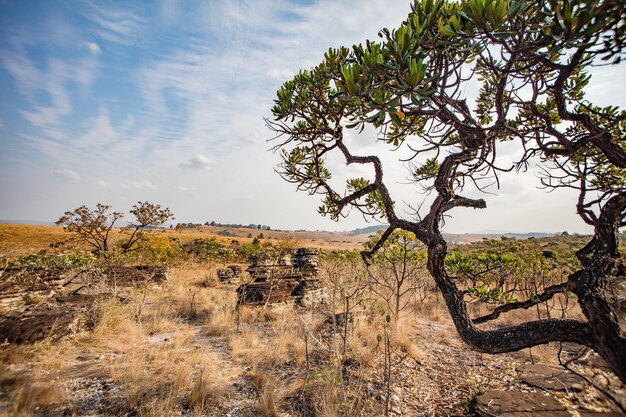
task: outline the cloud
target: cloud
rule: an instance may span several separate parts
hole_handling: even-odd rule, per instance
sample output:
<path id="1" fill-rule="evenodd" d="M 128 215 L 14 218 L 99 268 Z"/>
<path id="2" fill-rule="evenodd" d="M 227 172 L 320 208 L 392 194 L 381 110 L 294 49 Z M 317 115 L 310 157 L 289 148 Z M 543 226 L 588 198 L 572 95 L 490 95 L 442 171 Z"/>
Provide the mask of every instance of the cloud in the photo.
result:
<path id="1" fill-rule="evenodd" d="M 111 2 L 80 2 L 69 6 L 74 13 L 58 13 L 69 20 L 61 32 L 55 19 L 50 18 L 47 26 L 41 26 L 34 15 L 29 13 L 22 32 L 13 21 L 0 38 L 0 75 L 13 82 L 14 88 L 6 91 L 11 112 L 0 112 L 6 131 L 0 131 L 7 137 L 15 129 L 15 140 L 0 157 L 0 171 L 19 177 L 28 188 L 0 174 L 0 184 L 15 193 L 45 190 L 51 199 L 79 204 L 78 198 L 94 202 L 105 196 L 117 207 L 147 196 L 176 209 L 177 217 L 191 219 L 207 216 L 216 220 L 270 224 L 277 227 L 336 228 L 347 229 L 363 225 L 360 217 L 354 215 L 337 225 L 316 215 L 317 199 L 293 191 L 293 185 L 282 181 L 272 170 L 279 156 L 266 152 L 275 142 L 266 142 L 273 134 L 264 127 L 263 117 L 270 117 L 276 89 L 301 69 L 317 65 L 328 48 L 374 40 L 380 27 L 396 28 L 410 10 L 408 3 L 383 0 L 367 0 L 356 9 L 350 0 L 321 0 L 301 2 L 286 0 L 255 2 L 250 0 L 189 2 L 177 0 L 158 0 L 159 8 L 147 8 L 139 1 L 121 7 Z M 397 162 L 402 153 L 385 150 L 373 129 L 359 136 L 347 132 L 345 140 L 355 154 L 380 154 L 392 194 L 401 211 L 406 201 L 419 206 L 419 187 L 403 186 L 408 172 Z M 511 194 L 527 200 L 526 188 L 534 189 L 536 178 L 526 181 L 511 175 L 499 199 L 490 197 L 489 207 L 508 204 Z M 367 166 L 347 166 L 340 155 L 327 160 L 338 182 L 350 176 L 373 178 L 373 170 Z M 484 227 L 461 221 L 470 218 L 459 208 L 458 230 Z M 500 145 L 498 156 L 512 158 L 516 151 L 506 144 Z M 48 205 L 32 203 L 25 197 L 23 207 L 49 210 Z M 276 207 L 275 201 L 288 201 L 291 213 Z M 254 200 L 258 208 L 251 212 L 242 198 Z M 27 168 L 12 169 L 21 158 Z M 215 192 L 222 204 L 210 204 Z M 494 220 L 486 210 L 484 223 Z M 16 123 L 21 114 L 28 123 Z M 51 183 L 42 185 L 42 176 Z"/>
<path id="2" fill-rule="evenodd" d="M 197 190 L 197 188 L 193 187 L 188 187 L 179 185 L 175 187 L 182 192 L 196 192 Z"/>
<path id="3" fill-rule="evenodd" d="M 141 180 L 134 181 L 132 182 L 132 186 L 138 189 L 154 189 L 157 187 L 148 180 L 144 179 L 139 179 Z"/>
<path id="4" fill-rule="evenodd" d="M 65 169 L 59 169 L 54 171 L 54 175 L 60 178 L 77 181 L 81 178 L 79 174 L 72 170 L 67 168 Z"/>
<path id="5" fill-rule="evenodd" d="M 104 108 L 100 108 L 97 116 L 89 119 L 86 124 L 88 126 L 88 130 L 78 138 L 74 140 L 74 146 L 88 150 L 92 150 L 104 147 L 109 148 L 120 140 L 122 134 L 114 127 L 110 117 L 108 109 Z"/>
<path id="6" fill-rule="evenodd" d="M 293 77 L 294 73 L 294 71 L 290 69 L 286 68 L 270 68 L 267 72 L 268 75 L 272 78 L 276 80 L 281 81 L 287 80 Z"/>
<path id="7" fill-rule="evenodd" d="M 102 39 L 122 45 L 126 46 L 133 45 L 137 40 L 141 32 L 146 25 L 146 20 L 142 17 L 130 10 L 118 9 L 110 8 L 106 9 L 92 3 L 88 15 L 89 19 L 96 25 L 95 31 Z"/>
<path id="8" fill-rule="evenodd" d="M 71 115 L 73 110 L 72 99 L 69 88 L 73 84 L 77 84 L 87 88 L 92 83 L 96 67 L 95 60 L 68 61 L 57 58 L 50 58 L 44 70 L 39 70 L 31 60 L 22 52 L 18 50 L 14 54 L 6 51 L 0 51 L 0 63 L 17 82 L 18 90 L 31 104 L 29 109 L 16 110 L 30 123 L 38 128 L 46 135 L 54 139 L 60 140 L 66 137 L 66 129 L 62 122 L 64 117 Z M 46 93 L 47 97 L 41 96 L 40 92 Z"/>
<path id="9" fill-rule="evenodd" d="M 209 169 L 213 162 L 207 157 L 201 154 L 197 154 L 187 161 L 180 164 L 181 167 L 185 169 L 194 169 L 198 170 L 205 169 Z"/>
<path id="10" fill-rule="evenodd" d="M 92 55 L 96 56 L 100 54 L 102 50 L 98 44 L 94 42 L 88 41 L 83 44 L 91 53 Z"/>
<path id="11" fill-rule="evenodd" d="M 7 72 L 15 79 L 19 91 L 23 96 L 31 97 L 39 87 L 43 77 L 40 70 L 38 69 L 29 57 L 25 54 L 23 50 L 19 49 L 17 50 L 0 50 L 0 62 Z"/>

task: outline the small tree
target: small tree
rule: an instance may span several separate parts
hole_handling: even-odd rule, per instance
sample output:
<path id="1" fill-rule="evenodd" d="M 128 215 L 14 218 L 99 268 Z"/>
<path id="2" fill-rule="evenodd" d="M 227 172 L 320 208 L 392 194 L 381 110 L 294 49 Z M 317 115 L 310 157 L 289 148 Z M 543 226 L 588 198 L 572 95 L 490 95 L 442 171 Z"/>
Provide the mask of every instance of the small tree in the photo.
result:
<path id="1" fill-rule="evenodd" d="M 400 317 L 400 313 L 407 305 L 417 289 L 426 285 L 425 279 L 420 280 L 427 272 L 425 268 L 426 264 L 426 251 L 424 246 L 412 233 L 400 230 L 396 230 L 385 242 L 371 260 L 372 265 L 367 269 L 370 280 L 370 288 L 387 303 L 396 324 Z M 382 231 L 372 236 L 364 247 L 369 250 L 377 244 L 382 235 Z"/>
<path id="2" fill-rule="evenodd" d="M 131 214 L 135 216 L 135 222 L 129 224 L 125 229 L 131 233 L 129 238 L 122 246 L 122 254 L 136 249 L 135 244 L 144 237 L 147 228 L 159 226 L 170 220 L 174 219 L 173 215 L 169 208 L 162 209 L 160 205 L 147 202 L 143 202 L 139 201 L 130 211 Z"/>
<path id="3" fill-rule="evenodd" d="M 102 254 L 106 259 L 111 253 L 111 232 L 117 221 L 125 216 L 120 212 L 110 212 L 111 206 L 98 203 L 95 209 L 91 210 L 84 205 L 72 211 L 67 211 L 55 224 L 64 226 L 65 230 L 77 233 L 80 239 L 92 246 L 97 254 Z M 157 204 L 146 202 L 138 202 L 130 211 L 135 217 L 135 222 L 129 224 L 124 230 L 131 232 L 128 238 L 121 246 L 123 254 L 136 249 L 136 243 L 145 236 L 145 228 L 158 226 L 173 218 L 171 211 L 167 208 L 163 209 Z"/>
<path id="4" fill-rule="evenodd" d="M 84 205 L 72 211 L 67 211 L 55 224 L 64 226 L 65 230 L 78 234 L 79 238 L 93 247 L 95 253 L 107 255 L 110 249 L 110 233 L 117 221 L 123 217 L 123 214 L 119 212 L 109 212 L 111 206 L 105 205 L 98 203 L 95 209 L 91 210 Z"/>

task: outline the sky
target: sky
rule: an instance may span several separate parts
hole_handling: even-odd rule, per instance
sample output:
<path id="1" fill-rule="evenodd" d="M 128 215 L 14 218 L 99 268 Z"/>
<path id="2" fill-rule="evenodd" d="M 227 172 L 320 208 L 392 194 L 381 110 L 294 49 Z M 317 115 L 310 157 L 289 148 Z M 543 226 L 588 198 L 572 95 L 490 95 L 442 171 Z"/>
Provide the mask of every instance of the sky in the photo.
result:
<path id="1" fill-rule="evenodd" d="M 157 1 L 153 2 L 0 0 L 0 219 L 55 222 L 66 210 L 103 203 L 126 213 L 137 201 L 150 201 L 171 209 L 177 222 L 262 224 L 281 229 L 346 230 L 369 225 L 356 211 L 337 223 L 316 214 L 321 199 L 298 191 L 274 172 L 280 156 L 270 151 L 272 134 L 265 126 L 264 117 L 269 117 L 276 90 L 299 70 L 315 66 L 329 47 L 348 46 L 374 38 L 382 27 L 396 28 L 411 10 L 407 0 L 300 0 Z M 501 177 L 501 188 L 482 195 L 470 191 L 468 195 L 486 198 L 488 210 L 456 209 L 447 220 L 444 231 L 458 233 L 496 231 L 509 232 L 589 232 L 575 214 L 575 195 L 562 191 L 550 193 L 538 188 L 537 171 L 532 169 L 526 174 L 514 173 Z M 418 186 L 406 184 L 407 169 L 396 162 L 399 156 L 376 141 L 376 132 L 366 130 L 361 136 L 351 133 L 346 140 L 355 152 L 381 154 L 392 195 L 407 217 L 423 198 Z M 626 105 L 623 66 L 594 69 L 589 97 L 600 105 Z M 371 175 L 361 167 L 350 169 L 338 159 L 330 161 L 330 167 L 341 176 Z"/>

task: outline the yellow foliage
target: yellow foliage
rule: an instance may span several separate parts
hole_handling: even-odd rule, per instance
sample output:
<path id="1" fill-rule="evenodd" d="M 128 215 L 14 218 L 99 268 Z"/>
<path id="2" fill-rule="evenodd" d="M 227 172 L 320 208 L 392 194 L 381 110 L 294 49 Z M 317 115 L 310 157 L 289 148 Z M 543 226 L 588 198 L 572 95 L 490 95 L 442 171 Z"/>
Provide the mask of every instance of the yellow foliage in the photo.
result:
<path id="1" fill-rule="evenodd" d="M 149 236 L 144 239 L 142 243 L 142 253 L 148 262 L 153 263 L 161 263 L 166 261 L 175 255 L 176 251 L 172 245 L 172 241 L 168 237 L 160 236 Z"/>

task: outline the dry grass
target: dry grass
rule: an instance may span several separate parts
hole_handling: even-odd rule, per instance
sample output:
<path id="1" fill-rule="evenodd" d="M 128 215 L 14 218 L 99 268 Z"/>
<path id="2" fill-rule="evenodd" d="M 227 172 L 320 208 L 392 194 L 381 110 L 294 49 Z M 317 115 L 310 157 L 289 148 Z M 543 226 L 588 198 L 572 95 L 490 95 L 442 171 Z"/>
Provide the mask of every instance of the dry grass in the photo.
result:
<path id="1" fill-rule="evenodd" d="M 279 381 L 273 376 L 268 368 L 256 367 L 251 371 L 247 375 L 251 382 L 257 392 L 257 409 L 260 414 L 267 417 L 277 417 L 281 415 L 281 411 L 285 406 L 286 399 L 302 392 L 304 387 L 304 382 L 300 379 L 291 378 Z"/>
<path id="2" fill-rule="evenodd" d="M 69 396 L 59 382 L 63 376 L 63 372 L 69 358 L 76 356 L 77 349 L 72 343 L 67 341 L 52 345 L 48 340 L 31 345 L 13 346 L 9 345 L 0 351 L 0 389 L 8 394 L 11 410 L 10 415 L 23 416 L 29 416 L 50 409 L 56 405 L 65 403 Z"/>
<path id="3" fill-rule="evenodd" d="M 519 351 L 520 356 L 525 357 L 529 361 L 533 363 L 538 363 L 554 365 L 558 365 L 558 343 L 551 343 L 533 347 L 520 352 Z"/>
<path id="4" fill-rule="evenodd" d="M 343 348 L 341 335 L 335 335 L 336 345 L 332 342 L 332 329 L 324 322 L 329 312 L 305 310 L 276 306 L 269 308 L 246 305 L 237 310 L 234 288 L 215 282 L 213 271 L 204 265 L 190 263 L 170 270 L 170 279 L 159 287 L 119 290 L 125 302 L 113 297 L 99 299 L 92 308 L 93 330 L 59 343 L 44 342 L 29 346 L 3 348 L 0 352 L 0 386 L 10 393 L 11 415 L 32 415 L 37 410 L 55 409 L 72 398 L 60 387 L 72 375 L 76 375 L 76 357 L 84 352 L 106 358 L 79 366 L 104 368 L 119 396 L 111 414 L 133 413 L 143 416 L 180 415 L 183 410 L 190 410 L 195 415 L 205 415 L 220 407 L 237 407 L 232 398 L 236 393 L 226 388 L 235 381 L 248 381 L 256 391 L 257 414 L 277 417 L 284 412 L 293 412 L 293 397 L 300 398 L 307 410 L 321 417 L 336 417 L 342 414 L 342 396 L 338 382 L 338 366 L 346 358 L 358 364 L 347 370 L 348 399 L 364 395 L 356 381 L 378 373 L 383 347 L 377 336 L 384 334 L 385 318 L 365 307 L 348 325 L 346 352 L 340 352 L 340 360 L 328 347 Z M 390 329 L 392 349 L 396 352 L 401 351 L 418 361 L 429 360 L 420 343 L 449 345 L 458 339 L 453 332 L 448 312 L 441 298 L 431 293 L 423 304 L 411 305 L 415 310 Z M 65 239 L 67 235 L 61 228 L 37 227 L 29 231 L 23 242 L 28 248 L 43 247 L 43 240 Z M 530 351 L 535 362 L 553 363 L 556 356 L 554 346 L 539 346 Z M 182 240 L 211 236 L 219 230 L 204 227 L 201 231 L 165 232 Z M 530 310 L 504 315 L 500 323 L 509 323 L 536 318 L 536 311 Z M 416 332 L 418 322 L 429 329 L 428 336 Z M 0 224 L 0 243 L 10 228 Z M 10 371 L 9 365 L 23 364 L 19 371 Z M 484 310 L 472 311 L 472 316 L 488 313 Z M 309 238 L 297 237 L 306 246 Z M 279 232 L 264 235 L 279 238 Z"/>
<path id="5" fill-rule="evenodd" d="M 258 366 L 271 367 L 284 364 L 292 361 L 297 367 L 306 361 L 306 349 L 302 324 L 293 320 L 293 313 L 277 321 L 275 313 L 252 312 L 251 308 L 246 310 L 246 323 L 240 325 L 240 331 L 236 333 L 234 324 L 228 327 L 229 331 L 220 333 L 219 335 L 227 335 L 232 358 L 243 363 L 253 363 Z M 252 318 L 263 320 L 256 325 L 248 321 Z M 269 316 L 272 321 L 266 322 Z M 217 326 L 213 324 L 213 329 Z M 262 309 L 260 306 L 255 308 Z"/>
<path id="6" fill-rule="evenodd" d="M 10 389 L 13 414 L 28 415 L 38 407 L 42 409 L 63 402 L 66 398 L 60 387 L 60 380 L 79 375 L 69 365 L 79 352 L 83 352 L 108 355 L 108 361 L 99 364 L 106 369 L 113 382 L 121 387 L 123 405 L 119 405 L 116 412 L 124 410 L 138 410 L 141 415 L 161 416 L 175 413 L 182 408 L 181 398 L 187 398 L 188 406 L 198 416 L 225 397 L 224 382 L 219 375 L 216 359 L 210 348 L 198 342 L 193 324 L 181 320 L 180 309 L 188 300 L 184 291 L 196 274 L 189 271 L 182 279 L 172 278 L 163 292 L 149 291 L 144 300 L 142 291 L 131 291 L 124 302 L 112 297 L 97 300 L 92 309 L 93 330 L 60 344 L 39 343 L 31 346 L 13 347 L 3 350 L 2 363 L 33 363 L 33 371 L 27 371 L 22 379 L 3 380 L 2 384 Z M 212 288 L 201 288 L 198 299 L 198 309 L 208 309 L 210 305 L 216 305 L 219 297 L 225 293 Z M 51 380 L 53 374 L 58 376 L 58 381 Z M 137 318 L 140 306 L 142 314 Z M 36 375 L 46 375 L 42 379 Z"/>
<path id="7" fill-rule="evenodd" d="M 415 315 L 421 319 L 442 323 L 451 323 L 451 319 L 448 311 L 442 299 L 437 293 L 429 293 L 424 303 L 419 305 L 415 310 Z"/>
<path id="8" fill-rule="evenodd" d="M 144 417 L 160 417 L 175 414 L 177 407 L 177 403 L 176 398 L 171 395 L 161 397 L 155 397 L 148 400 L 146 404 L 142 408 L 140 416 Z"/>
<path id="9" fill-rule="evenodd" d="M 245 324 L 262 323 L 274 322 L 274 321 L 278 320 L 279 316 L 276 312 L 270 309 L 258 306 L 244 305 L 240 307 L 240 322 Z"/>
<path id="10" fill-rule="evenodd" d="M 273 377 L 266 371 L 255 367 L 248 375 L 258 394 L 258 403 L 257 407 L 259 412 L 264 416 L 269 417 L 278 417 L 279 415 L 280 398 L 277 394 L 276 388 L 277 384 Z"/>
<path id="11" fill-rule="evenodd" d="M 339 407 L 340 401 L 337 384 L 324 383 L 317 385 L 313 395 L 312 401 L 315 408 L 316 416 L 323 417 L 338 417 L 342 414 Z"/>
<path id="12" fill-rule="evenodd" d="M 70 237 L 69 233 L 65 232 L 62 227 L 19 224 L 0 223 L 0 252 L 10 256 L 38 253 L 43 250 L 48 250 L 50 244 L 54 244 L 65 241 Z"/>
<path id="13" fill-rule="evenodd" d="M 111 351 L 123 351 L 129 346 L 141 343 L 145 336 L 144 332 L 134 316 L 134 312 L 131 303 L 124 304 L 119 299 L 111 297 L 112 298 L 103 298 L 96 301 L 93 307 L 93 316 L 94 326 L 93 331 L 78 338 L 76 342 L 83 346 L 89 348 L 102 352 Z"/>
<path id="14" fill-rule="evenodd" d="M 358 362 L 360 366 L 366 368 L 372 365 L 377 354 L 378 346 L 379 348 L 378 335 L 380 334 L 379 329 L 373 328 L 371 324 L 361 320 L 357 320 L 348 336 L 347 345 L 349 351 Z"/>
<path id="15" fill-rule="evenodd" d="M 23 416 L 33 415 L 36 410 L 48 408 L 55 404 L 64 402 L 68 396 L 55 380 L 32 380 L 22 379 L 17 381 L 13 386 L 11 396 L 11 401 L 13 405 L 13 413 L 18 416 Z"/>
<path id="16" fill-rule="evenodd" d="M 267 345 L 263 343 L 257 331 L 251 328 L 247 328 L 238 333 L 234 333 L 229 336 L 228 340 L 231 357 L 236 360 L 241 360 L 244 362 L 250 362 L 250 360 L 254 360 L 256 362 L 263 362 L 271 359 L 272 352 L 268 349 Z"/>
<path id="17" fill-rule="evenodd" d="M 13 256 L 36 253 L 45 250 L 49 252 L 75 250 L 91 250 L 87 245 L 79 242 L 69 242 L 74 235 L 67 232 L 60 226 L 54 226 L 19 224 L 0 223 L 0 252 Z M 297 241 L 303 246 L 322 247 L 326 249 L 353 249 L 360 248 L 362 243 L 368 239 L 363 236 L 349 236 L 343 233 L 336 232 L 308 232 L 270 231 L 262 230 L 266 240 L 278 245 L 282 242 Z M 213 238 L 222 243 L 228 245 L 233 239 L 243 244 L 252 242 L 252 238 L 246 238 L 250 233 L 255 237 L 262 231 L 245 228 L 229 228 L 218 226 L 203 226 L 201 227 L 181 230 L 167 229 L 160 230 L 161 236 L 176 238 L 182 242 L 186 242 L 200 238 Z M 122 238 L 120 229 L 113 229 L 111 235 L 112 243 Z M 227 228 L 233 236 L 223 236 L 219 235 Z M 68 244 L 63 244 L 56 249 L 51 249 L 50 244 L 57 244 L 67 242 Z"/>
<path id="18" fill-rule="evenodd" d="M 414 327 L 405 320 L 400 322 L 399 323 L 392 333 L 391 338 L 391 342 L 392 346 L 407 354 L 417 361 L 420 361 L 425 359 L 427 355 L 423 350 L 418 347 L 415 341 Z"/>
<path id="19" fill-rule="evenodd" d="M 206 316 L 205 321 L 208 335 L 213 336 L 226 336 L 235 331 L 236 327 L 237 314 L 236 309 L 236 300 L 234 294 L 229 294 L 222 290 L 211 289 L 208 293 L 205 302 Z"/>
<path id="20" fill-rule="evenodd" d="M 197 375 L 190 392 L 189 397 L 189 405 L 195 414 L 201 415 L 203 411 L 207 410 L 209 406 L 214 405 L 219 403 L 220 399 L 226 395 L 226 391 L 223 385 L 219 381 L 214 378 L 214 375 L 210 375 L 202 368 Z"/>
<path id="21" fill-rule="evenodd" d="M 174 336 L 169 342 L 157 342 L 133 347 L 118 362 L 111 366 L 110 373 L 113 380 L 121 385 L 127 405 L 131 409 L 151 410 L 155 413 L 167 406 L 176 406 L 181 395 L 189 394 L 189 406 L 199 412 L 209 405 L 217 403 L 224 394 L 223 383 L 218 376 L 217 368 L 214 358 L 208 352 L 197 345 L 191 331 L 183 331 Z"/>

